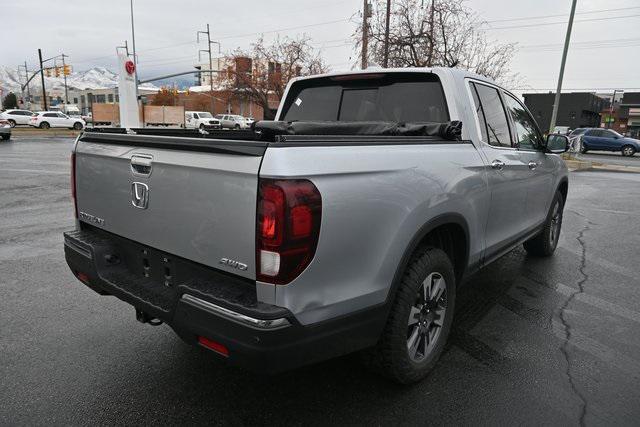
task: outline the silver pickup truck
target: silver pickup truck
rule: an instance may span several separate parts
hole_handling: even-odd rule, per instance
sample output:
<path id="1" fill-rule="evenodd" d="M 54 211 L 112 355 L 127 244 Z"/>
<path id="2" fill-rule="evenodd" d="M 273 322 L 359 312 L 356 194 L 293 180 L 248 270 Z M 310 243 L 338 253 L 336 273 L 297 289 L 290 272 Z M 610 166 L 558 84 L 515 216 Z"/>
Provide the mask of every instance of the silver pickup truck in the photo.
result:
<path id="1" fill-rule="evenodd" d="M 457 288 L 474 272 L 522 243 L 531 255 L 550 256 L 557 246 L 568 187 L 567 169 L 558 155 L 567 149 L 567 138 L 556 134 L 544 139 L 528 109 L 512 94 L 483 77 L 455 69 L 423 68 L 344 73 L 298 78 L 290 82 L 274 122 L 257 122 L 250 131 L 159 134 L 161 130 L 86 131 L 78 138 L 72 156 L 72 189 L 75 203 L 76 229 L 63 235 L 67 263 L 77 278 L 99 294 L 114 296 L 134 306 L 138 320 L 155 325 L 165 322 L 187 342 L 200 345 L 232 363 L 260 372 L 273 373 L 360 350 L 364 361 L 386 376 L 404 384 L 418 380 L 431 371 L 443 349 L 452 324 Z"/>

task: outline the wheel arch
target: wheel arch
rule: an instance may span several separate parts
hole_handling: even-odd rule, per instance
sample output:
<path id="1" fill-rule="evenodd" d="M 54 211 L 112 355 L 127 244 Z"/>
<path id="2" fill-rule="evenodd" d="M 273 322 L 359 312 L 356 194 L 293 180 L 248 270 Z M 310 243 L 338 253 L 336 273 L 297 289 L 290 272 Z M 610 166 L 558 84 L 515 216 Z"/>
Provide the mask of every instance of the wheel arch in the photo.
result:
<path id="1" fill-rule="evenodd" d="M 464 276 L 467 269 L 470 250 L 469 226 L 466 220 L 461 214 L 452 212 L 439 215 L 431 219 L 421 226 L 420 228 L 414 235 L 405 249 L 393 277 L 391 288 L 387 296 L 386 303 L 390 306 L 395 297 L 396 292 L 405 270 L 409 263 L 414 252 L 422 245 L 432 245 L 444 250 L 450 258 L 453 264 L 456 277 L 456 285 L 460 283 Z M 435 239 L 439 239 L 443 240 L 443 233 L 448 233 L 451 239 L 448 243 L 443 241 L 444 245 L 433 244 Z M 463 242 L 455 242 L 462 237 Z"/>

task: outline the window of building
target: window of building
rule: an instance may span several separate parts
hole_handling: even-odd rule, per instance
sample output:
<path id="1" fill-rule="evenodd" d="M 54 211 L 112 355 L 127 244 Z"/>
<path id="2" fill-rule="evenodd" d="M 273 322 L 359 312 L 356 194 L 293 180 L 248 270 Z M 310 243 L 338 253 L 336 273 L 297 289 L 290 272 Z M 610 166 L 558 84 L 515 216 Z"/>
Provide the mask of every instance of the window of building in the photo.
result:
<path id="1" fill-rule="evenodd" d="M 108 94 L 108 101 L 109 103 L 113 103 L 114 101 L 114 99 L 113 94 Z"/>

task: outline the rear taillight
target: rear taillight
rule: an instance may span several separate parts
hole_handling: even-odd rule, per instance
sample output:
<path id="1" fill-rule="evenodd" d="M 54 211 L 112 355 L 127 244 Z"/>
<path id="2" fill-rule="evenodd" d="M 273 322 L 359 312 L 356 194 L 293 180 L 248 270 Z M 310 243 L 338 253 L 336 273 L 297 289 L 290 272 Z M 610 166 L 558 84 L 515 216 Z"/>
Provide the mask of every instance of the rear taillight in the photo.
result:
<path id="1" fill-rule="evenodd" d="M 70 175 L 70 179 L 71 193 L 72 197 L 74 206 L 74 212 L 75 218 L 78 218 L 77 202 L 76 193 L 76 172 L 75 155 L 74 151 L 71 155 Z"/>
<path id="2" fill-rule="evenodd" d="M 294 180 L 260 179 L 257 216 L 256 261 L 257 269 L 257 280 L 277 284 L 285 284 L 291 282 L 306 268 L 314 257 L 319 237 L 322 206 L 321 195 L 314 184 L 307 180 Z"/>

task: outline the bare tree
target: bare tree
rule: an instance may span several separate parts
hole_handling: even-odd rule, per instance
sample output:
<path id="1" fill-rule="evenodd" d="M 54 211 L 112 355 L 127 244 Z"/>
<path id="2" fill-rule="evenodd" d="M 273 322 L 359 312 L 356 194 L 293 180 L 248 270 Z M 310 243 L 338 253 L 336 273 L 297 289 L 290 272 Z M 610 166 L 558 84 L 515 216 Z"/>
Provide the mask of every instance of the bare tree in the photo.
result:
<path id="1" fill-rule="evenodd" d="M 310 43 L 310 38 L 304 36 L 296 38 L 278 38 L 268 45 L 262 37 L 254 43 L 249 51 L 236 51 L 231 59 L 236 63 L 228 65 L 227 73 L 220 73 L 220 77 L 226 87 L 244 95 L 262 107 L 267 118 L 273 104 L 277 103 L 282 97 L 287 84 L 293 77 L 317 74 L 327 72 L 328 68 L 319 53 L 313 49 Z M 245 60 L 249 58 L 249 63 Z"/>
<path id="2" fill-rule="evenodd" d="M 394 0 L 392 4 L 390 24 L 388 62 L 390 67 L 426 67 L 439 66 L 464 68 L 485 76 L 498 80 L 509 78 L 509 63 L 515 51 L 515 44 L 489 41 L 480 27 L 483 23 L 473 11 L 467 7 L 464 0 Z M 369 55 L 370 62 L 383 64 L 386 17 L 386 0 L 373 0 L 373 13 L 370 20 Z M 353 33 L 357 48 L 360 48 L 362 28 Z"/>

